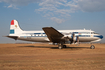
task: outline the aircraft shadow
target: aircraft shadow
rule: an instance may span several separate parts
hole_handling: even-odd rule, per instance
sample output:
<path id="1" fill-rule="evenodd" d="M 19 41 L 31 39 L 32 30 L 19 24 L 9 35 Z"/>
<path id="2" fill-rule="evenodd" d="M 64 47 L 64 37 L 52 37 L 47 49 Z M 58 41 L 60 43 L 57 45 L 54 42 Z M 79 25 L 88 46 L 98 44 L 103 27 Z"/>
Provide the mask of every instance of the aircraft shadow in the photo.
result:
<path id="1" fill-rule="evenodd" d="M 62 49 L 69 49 L 73 50 L 78 49 L 90 49 L 90 47 L 67 47 Z M 52 49 L 58 49 L 58 47 L 49 47 Z"/>
<path id="2" fill-rule="evenodd" d="M 55 47 L 51 46 L 52 47 L 48 46 L 36 46 L 31 45 L 27 46 L 17 46 L 20 47 L 26 47 L 39 48 L 47 48 L 54 49 L 58 49 L 58 47 L 53 46 Z M 90 47 L 73 47 L 75 46 L 71 47 L 72 46 L 64 48 L 62 49 L 90 49 Z"/>

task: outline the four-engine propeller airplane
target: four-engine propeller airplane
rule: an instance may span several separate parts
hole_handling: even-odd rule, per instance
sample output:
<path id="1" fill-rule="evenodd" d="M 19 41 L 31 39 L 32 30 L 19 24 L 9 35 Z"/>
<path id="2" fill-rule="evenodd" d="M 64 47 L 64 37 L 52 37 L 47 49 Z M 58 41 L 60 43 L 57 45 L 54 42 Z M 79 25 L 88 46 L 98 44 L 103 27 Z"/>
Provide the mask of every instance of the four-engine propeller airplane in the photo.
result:
<path id="1" fill-rule="evenodd" d="M 48 42 L 57 43 L 58 45 L 58 47 L 59 49 L 66 48 L 66 45 L 64 44 L 68 43 L 70 44 L 82 42 L 95 42 L 100 41 L 103 37 L 102 35 L 98 34 L 91 30 L 84 30 L 86 29 L 80 30 L 57 30 L 52 27 L 47 27 L 41 28 L 44 30 L 42 31 L 24 31 L 20 28 L 18 23 L 17 20 L 13 20 L 11 21 L 10 30 L 10 34 L 7 36 L 6 37 L 12 38 L 16 40 L 33 41 L 31 42 Z M 93 45 L 92 44 L 90 48 L 93 49 L 96 47 Z"/>

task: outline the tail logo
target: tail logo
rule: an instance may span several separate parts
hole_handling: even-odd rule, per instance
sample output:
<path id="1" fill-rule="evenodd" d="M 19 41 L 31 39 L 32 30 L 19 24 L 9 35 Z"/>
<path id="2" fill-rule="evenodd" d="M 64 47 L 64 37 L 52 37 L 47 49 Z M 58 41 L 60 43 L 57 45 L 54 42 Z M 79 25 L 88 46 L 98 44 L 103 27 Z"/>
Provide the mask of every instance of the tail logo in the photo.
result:
<path id="1" fill-rule="evenodd" d="M 17 28 L 17 25 L 14 26 Z"/>
<path id="2" fill-rule="evenodd" d="M 12 29 L 11 31 L 10 29 L 10 34 L 14 34 L 14 29 Z"/>
<path id="3" fill-rule="evenodd" d="M 14 25 L 14 20 L 12 20 L 11 23 L 11 25 Z"/>

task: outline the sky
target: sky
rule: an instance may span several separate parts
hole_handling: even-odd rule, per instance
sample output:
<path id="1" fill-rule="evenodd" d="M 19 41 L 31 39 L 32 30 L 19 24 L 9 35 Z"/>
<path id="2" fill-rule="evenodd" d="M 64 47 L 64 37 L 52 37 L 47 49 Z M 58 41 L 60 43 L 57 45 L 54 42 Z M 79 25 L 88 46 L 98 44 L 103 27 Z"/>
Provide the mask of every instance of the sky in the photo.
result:
<path id="1" fill-rule="evenodd" d="M 31 31 L 38 30 L 42 30 L 43 27 L 53 27 L 58 30 L 62 30 L 83 29 L 90 29 L 104 36 L 105 37 L 105 0 L 0 0 L 0 43 L 15 43 L 15 40 L 7 38 L 8 37 L 2 37 L 9 35 L 9 32 L 11 20 L 15 19 L 16 20 L 19 22 L 20 27 L 24 30 L 28 31 L 33 30 Z M 105 43 L 105 39 L 104 37 L 101 42 L 104 43 Z M 17 41 L 20 42 L 22 41 Z"/>

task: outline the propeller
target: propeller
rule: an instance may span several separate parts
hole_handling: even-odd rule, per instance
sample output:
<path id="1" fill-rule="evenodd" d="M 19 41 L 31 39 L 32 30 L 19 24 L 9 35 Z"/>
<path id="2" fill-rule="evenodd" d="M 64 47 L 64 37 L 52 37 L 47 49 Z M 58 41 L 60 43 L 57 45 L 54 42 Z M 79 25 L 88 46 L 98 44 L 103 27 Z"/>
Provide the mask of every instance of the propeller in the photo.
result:
<path id="1" fill-rule="evenodd" d="M 72 35 L 72 39 L 70 44 L 74 43 L 72 44 L 76 43 L 79 44 L 79 36 L 75 36 L 74 32 Z"/>
<path id="2" fill-rule="evenodd" d="M 72 37 L 66 36 L 62 37 L 62 39 L 66 42 L 64 43 L 72 44 L 76 44 L 74 43 L 79 44 L 79 36 L 76 36 L 74 33 L 70 36 Z"/>

